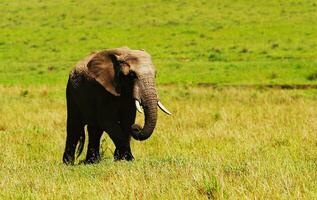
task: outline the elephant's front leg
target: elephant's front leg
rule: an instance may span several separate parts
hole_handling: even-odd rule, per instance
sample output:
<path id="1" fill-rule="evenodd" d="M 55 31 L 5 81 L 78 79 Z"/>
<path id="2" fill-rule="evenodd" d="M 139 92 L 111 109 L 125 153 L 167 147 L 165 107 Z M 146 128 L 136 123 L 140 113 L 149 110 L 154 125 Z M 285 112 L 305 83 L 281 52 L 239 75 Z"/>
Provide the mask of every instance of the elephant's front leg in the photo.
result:
<path id="1" fill-rule="evenodd" d="M 102 129 L 96 126 L 89 125 L 87 126 L 88 132 L 89 140 L 87 153 L 85 163 L 89 164 L 96 163 L 100 161 L 100 141 L 103 131 Z"/>
<path id="2" fill-rule="evenodd" d="M 107 132 L 114 143 L 116 148 L 114 152 L 114 159 L 115 161 L 122 160 L 132 161 L 134 158 L 131 151 L 130 144 L 130 134 L 123 131 L 123 130 L 120 125 L 123 122 L 110 122 L 112 123 L 107 123 L 106 132 Z"/>

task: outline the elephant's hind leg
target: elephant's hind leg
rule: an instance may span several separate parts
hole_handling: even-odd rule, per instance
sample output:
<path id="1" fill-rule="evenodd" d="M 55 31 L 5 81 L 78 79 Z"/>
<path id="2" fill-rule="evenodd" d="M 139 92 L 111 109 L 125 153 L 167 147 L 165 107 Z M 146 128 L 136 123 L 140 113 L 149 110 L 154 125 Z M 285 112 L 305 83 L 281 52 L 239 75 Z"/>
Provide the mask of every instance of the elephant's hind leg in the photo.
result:
<path id="1" fill-rule="evenodd" d="M 63 162 L 66 164 L 74 164 L 75 157 L 75 153 L 76 147 L 78 143 L 80 136 L 85 137 L 84 134 L 84 125 L 81 121 L 77 121 L 73 119 L 69 119 L 68 117 L 67 122 L 67 132 L 66 145 L 63 157 Z"/>
<path id="2" fill-rule="evenodd" d="M 96 163 L 100 161 L 100 141 L 103 131 L 102 129 L 96 126 L 88 125 L 87 129 L 88 129 L 89 140 L 87 153 L 85 163 L 89 164 L 94 163 Z"/>
<path id="3" fill-rule="evenodd" d="M 66 145 L 65 150 L 63 156 L 63 162 L 66 164 L 74 164 L 76 147 L 80 138 L 81 137 L 85 137 L 84 127 L 85 125 L 78 108 L 77 107 L 75 103 L 76 102 L 70 102 L 70 99 L 67 99 L 67 130 Z"/>

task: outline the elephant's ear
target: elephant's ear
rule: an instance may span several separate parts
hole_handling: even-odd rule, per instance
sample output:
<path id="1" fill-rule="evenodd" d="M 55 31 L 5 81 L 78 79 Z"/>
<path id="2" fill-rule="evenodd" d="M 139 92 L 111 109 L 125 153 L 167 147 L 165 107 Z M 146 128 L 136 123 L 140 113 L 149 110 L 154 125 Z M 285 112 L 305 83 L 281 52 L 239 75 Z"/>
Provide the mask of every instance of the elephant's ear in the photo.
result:
<path id="1" fill-rule="evenodd" d="M 113 54 L 106 52 L 100 52 L 94 55 L 88 63 L 87 66 L 88 71 L 90 76 L 93 78 L 103 86 L 107 91 L 116 96 L 120 96 L 120 93 L 118 87 L 117 76 L 118 72 L 117 67 L 118 64 L 117 57 Z"/>

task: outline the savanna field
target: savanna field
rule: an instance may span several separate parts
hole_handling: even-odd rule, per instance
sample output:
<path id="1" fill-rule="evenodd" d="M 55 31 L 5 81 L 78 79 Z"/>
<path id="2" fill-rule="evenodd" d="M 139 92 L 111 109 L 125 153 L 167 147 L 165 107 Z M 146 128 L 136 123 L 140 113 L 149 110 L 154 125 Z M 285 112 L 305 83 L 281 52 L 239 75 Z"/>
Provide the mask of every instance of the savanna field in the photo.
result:
<path id="1" fill-rule="evenodd" d="M 34 1 L 0 0 L 0 199 L 317 199 L 317 2 L 311 0 L 253 1 L 249 0 L 175 1 Z M 114 162 L 112 155 L 115 147 L 106 133 L 102 138 L 101 153 L 102 159 L 99 164 L 91 165 L 77 164 L 85 158 L 86 148 L 73 167 L 62 164 L 66 133 L 66 110 L 65 89 L 69 71 L 81 59 L 93 51 L 127 45 L 134 49 L 144 49 L 152 55 L 152 59 L 157 69 L 157 85 L 160 98 L 173 114 L 169 116 L 159 113 L 158 124 L 152 137 L 144 142 L 132 141 L 132 150 L 136 159 L 132 162 Z M 142 123 L 143 116 L 139 113 L 136 120 Z"/>

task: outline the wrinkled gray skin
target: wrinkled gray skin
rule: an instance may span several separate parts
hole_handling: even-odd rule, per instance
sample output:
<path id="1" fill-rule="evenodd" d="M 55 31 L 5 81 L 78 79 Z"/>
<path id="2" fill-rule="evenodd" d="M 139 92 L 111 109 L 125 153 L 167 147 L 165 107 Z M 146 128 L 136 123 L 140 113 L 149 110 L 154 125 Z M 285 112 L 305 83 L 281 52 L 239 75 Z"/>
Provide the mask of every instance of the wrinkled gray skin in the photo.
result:
<path id="1" fill-rule="evenodd" d="M 67 136 L 63 162 L 67 164 L 73 164 L 76 147 L 79 141 L 79 155 L 82 151 L 85 136 L 84 131 L 84 126 L 87 125 L 89 140 L 85 163 L 94 163 L 100 160 L 99 148 L 101 135 L 105 130 L 109 135 L 116 147 L 114 154 L 114 160 L 134 160 L 130 146 L 130 136 L 137 140 L 145 140 L 150 137 L 154 130 L 157 120 L 157 106 L 159 101 L 155 84 L 155 69 L 149 54 L 141 50 L 132 50 L 126 47 L 121 48 L 111 49 L 92 54 L 78 63 L 75 69 L 71 72 L 66 90 L 67 102 Z M 136 108 L 135 99 L 143 106 L 145 121 L 142 129 L 140 125 L 134 124 Z M 164 112 L 169 113 L 166 109 Z"/>

